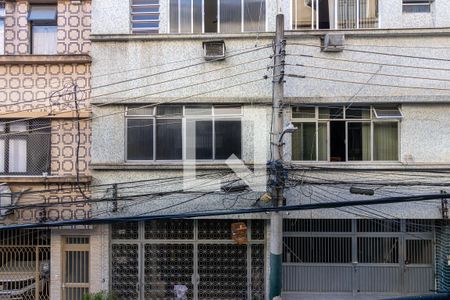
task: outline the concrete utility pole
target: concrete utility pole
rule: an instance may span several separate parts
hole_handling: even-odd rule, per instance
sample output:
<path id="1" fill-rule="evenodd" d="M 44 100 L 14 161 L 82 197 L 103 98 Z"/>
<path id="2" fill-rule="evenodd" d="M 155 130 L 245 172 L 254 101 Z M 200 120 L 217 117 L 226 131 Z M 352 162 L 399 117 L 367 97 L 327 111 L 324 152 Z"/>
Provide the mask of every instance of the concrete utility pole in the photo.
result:
<path id="1" fill-rule="evenodd" d="M 282 110 L 284 91 L 284 69 L 285 51 L 284 28 L 284 15 L 279 13 L 276 17 L 276 33 L 274 47 L 273 91 L 273 132 L 271 132 L 271 152 L 272 156 L 271 167 L 271 182 L 273 206 L 276 207 L 283 205 L 283 193 L 284 183 L 282 171 L 283 166 L 282 147 L 283 123 L 283 108 Z M 270 232 L 270 257 L 269 296 L 270 300 L 281 295 L 282 283 L 282 216 L 280 212 L 275 211 L 271 213 Z"/>

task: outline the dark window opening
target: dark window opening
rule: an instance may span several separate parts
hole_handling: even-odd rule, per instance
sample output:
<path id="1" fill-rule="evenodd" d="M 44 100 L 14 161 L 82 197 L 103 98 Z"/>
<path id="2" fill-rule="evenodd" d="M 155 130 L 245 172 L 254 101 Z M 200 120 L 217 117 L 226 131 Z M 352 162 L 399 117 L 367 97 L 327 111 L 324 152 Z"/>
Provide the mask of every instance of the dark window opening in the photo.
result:
<path id="1" fill-rule="evenodd" d="M 217 1 L 204 1 L 204 29 L 205 33 L 217 32 L 218 28 L 217 29 L 218 21 L 218 12 Z"/>
<path id="2" fill-rule="evenodd" d="M 330 161 L 336 161 L 334 162 L 342 161 L 346 161 L 345 150 L 345 122 L 337 121 L 331 121 L 330 124 Z"/>
<path id="3" fill-rule="evenodd" d="M 233 154 L 240 158 L 241 158 L 241 121 L 233 120 L 221 120 L 215 122 L 215 137 L 216 155 L 216 159 L 227 159 Z"/>
<path id="4" fill-rule="evenodd" d="M 370 136 L 370 123 L 365 123 L 359 122 L 355 123 L 351 122 L 347 124 L 348 128 L 348 161 L 356 161 L 369 160 L 371 159 L 370 154 L 371 143 Z"/>
<path id="5" fill-rule="evenodd" d="M 181 119 L 156 119 L 156 160 L 182 160 L 182 123 Z"/>

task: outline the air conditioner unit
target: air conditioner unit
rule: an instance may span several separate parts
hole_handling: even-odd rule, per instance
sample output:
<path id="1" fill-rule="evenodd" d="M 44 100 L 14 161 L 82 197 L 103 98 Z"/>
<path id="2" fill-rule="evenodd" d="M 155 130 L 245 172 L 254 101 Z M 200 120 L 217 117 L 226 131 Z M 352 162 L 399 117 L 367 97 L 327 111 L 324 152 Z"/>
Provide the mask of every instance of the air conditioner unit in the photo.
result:
<path id="1" fill-rule="evenodd" d="M 211 61 L 212 60 L 224 60 L 225 58 L 225 50 L 226 50 L 224 41 L 222 40 L 220 41 L 211 41 L 203 42 L 203 46 L 204 56 L 205 60 Z"/>
<path id="2" fill-rule="evenodd" d="M 345 35 L 343 34 L 326 34 L 322 39 L 322 51 L 327 52 L 341 52 L 344 50 L 345 40 Z"/>
<path id="3" fill-rule="evenodd" d="M 9 214 L 13 211 L 9 208 L 4 208 L 12 205 L 12 196 L 11 191 L 8 185 L 9 184 L 2 183 L 4 184 L 0 184 L 0 218 L 4 217 Z"/>

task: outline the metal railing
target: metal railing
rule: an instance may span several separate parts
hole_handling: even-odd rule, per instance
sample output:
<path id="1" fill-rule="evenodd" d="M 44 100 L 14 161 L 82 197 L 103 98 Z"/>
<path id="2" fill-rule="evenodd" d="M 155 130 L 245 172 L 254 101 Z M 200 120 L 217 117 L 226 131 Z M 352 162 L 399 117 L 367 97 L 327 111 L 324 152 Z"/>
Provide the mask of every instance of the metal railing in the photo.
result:
<path id="1" fill-rule="evenodd" d="M 321 29 L 351 29 L 378 28 L 379 21 L 378 14 L 378 0 L 305 0 L 294 0 L 292 6 L 292 30 L 312 29 L 314 30 Z"/>

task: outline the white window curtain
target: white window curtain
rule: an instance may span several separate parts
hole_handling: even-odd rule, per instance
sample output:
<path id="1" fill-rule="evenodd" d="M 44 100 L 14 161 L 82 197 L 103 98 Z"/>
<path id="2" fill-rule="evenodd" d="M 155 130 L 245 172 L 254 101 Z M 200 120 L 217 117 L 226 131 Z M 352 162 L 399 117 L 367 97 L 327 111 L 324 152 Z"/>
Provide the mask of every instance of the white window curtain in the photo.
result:
<path id="1" fill-rule="evenodd" d="M 11 138 L 9 141 L 9 172 L 15 172 L 22 173 L 27 171 L 27 143 L 26 139 L 22 138 Z"/>
<path id="2" fill-rule="evenodd" d="M 374 160 L 387 161 L 393 161 L 398 160 L 398 122 L 375 122 L 374 125 Z"/>
<path id="3" fill-rule="evenodd" d="M 57 38 L 57 26 L 33 26 L 32 31 L 32 54 L 56 54 Z"/>
<path id="4" fill-rule="evenodd" d="M 3 173 L 5 172 L 5 141 L 4 139 L 0 139 L 0 172 Z"/>
<path id="5" fill-rule="evenodd" d="M 4 20 L 0 15 L 0 55 L 4 55 Z"/>

